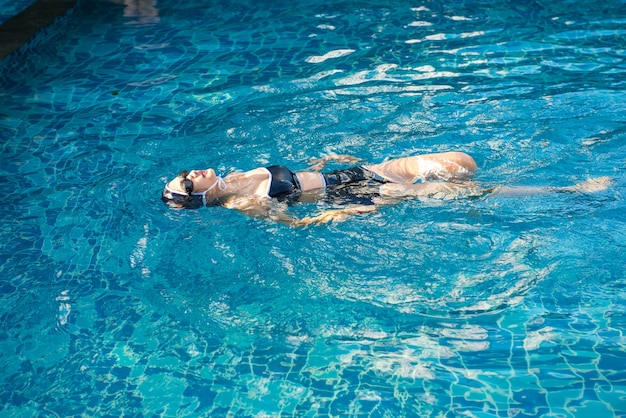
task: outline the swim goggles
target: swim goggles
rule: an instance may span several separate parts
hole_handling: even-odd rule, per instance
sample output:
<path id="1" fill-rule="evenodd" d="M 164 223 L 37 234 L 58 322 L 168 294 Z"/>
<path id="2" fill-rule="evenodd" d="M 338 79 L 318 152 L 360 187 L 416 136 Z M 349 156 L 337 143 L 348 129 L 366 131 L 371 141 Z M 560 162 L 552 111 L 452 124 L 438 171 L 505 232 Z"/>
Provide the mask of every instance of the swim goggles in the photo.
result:
<path id="1" fill-rule="evenodd" d="M 187 195 L 187 200 L 179 202 L 183 204 L 186 207 L 195 208 L 207 205 L 206 194 L 217 186 L 220 191 L 226 190 L 227 186 L 222 177 L 217 176 L 215 183 L 202 192 L 193 192 L 193 182 L 186 178 L 190 172 L 185 170 L 180 172 L 178 176 L 184 178 L 181 181 L 181 186 Z M 165 190 L 170 193 L 173 197 L 177 195 L 182 197 L 181 193 L 169 188 L 166 184 Z"/>

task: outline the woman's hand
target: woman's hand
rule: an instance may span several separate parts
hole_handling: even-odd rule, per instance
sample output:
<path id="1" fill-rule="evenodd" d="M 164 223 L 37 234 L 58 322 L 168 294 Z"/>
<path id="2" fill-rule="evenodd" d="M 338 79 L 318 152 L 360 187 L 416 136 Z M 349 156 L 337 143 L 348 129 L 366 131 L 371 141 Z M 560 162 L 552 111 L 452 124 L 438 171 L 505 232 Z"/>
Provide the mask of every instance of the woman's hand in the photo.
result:
<path id="1" fill-rule="evenodd" d="M 242 199 L 228 203 L 225 207 L 237 210 L 246 215 L 261 219 L 269 220 L 277 223 L 294 226 L 306 226 L 316 224 L 325 224 L 332 221 L 337 222 L 345 221 L 351 216 L 360 214 L 369 213 L 377 210 L 377 206 L 353 206 L 342 209 L 327 210 L 318 215 L 299 219 L 288 213 L 286 205 L 277 205 L 270 201 L 262 201 L 251 199 Z"/>
<path id="2" fill-rule="evenodd" d="M 356 206 L 344 209 L 328 210 L 316 216 L 303 218 L 299 220 L 295 220 L 293 223 L 294 226 L 303 226 L 315 224 L 324 224 L 332 221 L 337 222 L 341 222 L 347 220 L 350 216 L 361 214 L 375 212 L 378 208 L 375 206 Z"/>
<path id="3" fill-rule="evenodd" d="M 355 164 L 363 160 L 362 159 L 346 154 L 330 154 L 330 155 L 320 158 L 313 159 L 309 161 L 309 169 L 315 171 L 319 171 L 325 167 L 326 163 L 330 161 L 334 161 L 342 163 L 346 163 Z"/>

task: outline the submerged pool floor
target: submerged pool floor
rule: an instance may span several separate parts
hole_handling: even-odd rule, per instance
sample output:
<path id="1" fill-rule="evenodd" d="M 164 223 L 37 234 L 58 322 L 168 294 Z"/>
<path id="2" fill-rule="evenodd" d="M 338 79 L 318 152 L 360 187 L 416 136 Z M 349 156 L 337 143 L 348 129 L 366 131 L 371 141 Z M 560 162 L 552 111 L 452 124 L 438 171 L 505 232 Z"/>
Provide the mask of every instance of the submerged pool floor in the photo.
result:
<path id="1" fill-rule="evenodd" d="M 5 199 L 0 211 L 0 361 L 0 416 L 174 416 L 531 417 L 626 416 L 626 281 L 623 256 L 626 245 L 625 171 L 626 167 L 626 6 L 622 1 L 526 3 L 503 0 L 450 2 L 274 1 L 78 0 L 75 7 L 0 62 L 0 190 Z M 470 153 L 480 165 L 474 180 L 486 185 L 563 187 L 596 177 L 611 177 L 610 187 L 597 193 L 549 193 L 512 198 L 493 196 L 452 200 L 407 200 L 340 222 L 303 228 L 274 224 L 222 208 L 176 211 L 160 202 L 162 186 L 181 170 L 212 167 L 221 174 L 275 164 L 303 171 L 311 160 L 331 153 L 350 154 L 372 163 L 415 154 L 455 150 Z M 300 203 L 289 209 L 299 217 L 337 207 L 328 202 Z"/>

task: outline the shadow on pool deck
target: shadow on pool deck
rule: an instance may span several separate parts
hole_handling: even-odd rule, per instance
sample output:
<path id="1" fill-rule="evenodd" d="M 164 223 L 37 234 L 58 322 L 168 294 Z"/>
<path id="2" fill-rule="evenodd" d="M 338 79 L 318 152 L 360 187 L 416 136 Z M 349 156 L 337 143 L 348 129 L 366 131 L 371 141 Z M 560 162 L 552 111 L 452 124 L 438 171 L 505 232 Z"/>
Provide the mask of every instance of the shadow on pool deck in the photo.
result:
<path id="1" fill-rule="evenodd" d="M 52 23 L 57 17 L 61 16 L 71 7 L 76 3 L 76 0 L 37 0 L 18 14 L 7 20 L 0 27 L 0 60 L 4 59 L 9 54 L 18 49 L 32 37 L 36 32 Z"/>

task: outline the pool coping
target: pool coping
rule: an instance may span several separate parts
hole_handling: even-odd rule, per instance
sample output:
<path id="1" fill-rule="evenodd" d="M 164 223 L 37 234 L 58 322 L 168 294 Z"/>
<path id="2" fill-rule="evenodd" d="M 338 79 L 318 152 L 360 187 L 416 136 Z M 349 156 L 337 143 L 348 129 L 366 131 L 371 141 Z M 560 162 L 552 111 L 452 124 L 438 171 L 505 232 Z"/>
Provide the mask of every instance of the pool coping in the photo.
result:
<path id="1" fill-rule="evenodd" d="M 65 14 L 71 7 L 75 5 L 76 0 L 37 0 L 19 13 L 3 22 L 0 26 L 0 60 L 22 47 L 33 35 L 43 28 L 50 25 L 56 18 Z"/>

